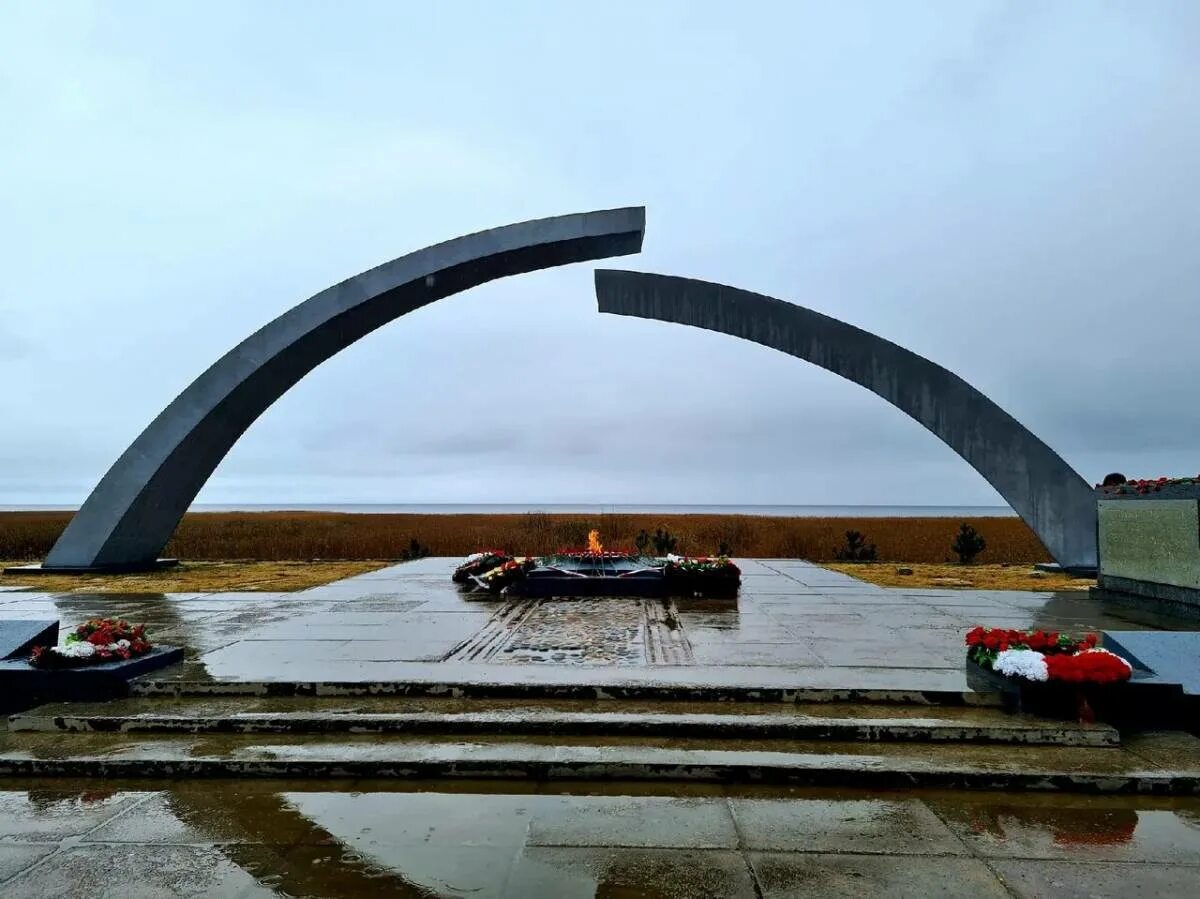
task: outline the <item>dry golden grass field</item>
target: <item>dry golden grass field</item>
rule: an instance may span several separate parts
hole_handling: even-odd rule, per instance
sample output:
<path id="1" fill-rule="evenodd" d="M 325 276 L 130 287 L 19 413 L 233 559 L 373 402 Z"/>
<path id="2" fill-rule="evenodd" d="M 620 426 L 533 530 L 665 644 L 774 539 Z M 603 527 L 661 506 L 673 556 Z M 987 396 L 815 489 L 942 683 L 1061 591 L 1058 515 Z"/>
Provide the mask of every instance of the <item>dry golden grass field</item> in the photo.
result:
<path id="1" fill-rule="evenodd" d="M 384 560 L 402 558 L 414 539 L 432 555 L 459 556 L 487 547 L 533 554 L 586 545 L 588 530 L 599 529 L 603 543 L 610 548 L 632 549 L 638 531 L 664 528 L 678 539 L 676 552 L 695 555 L 716 553 L 723 542 L 733 555 L 768 558 L 799 558 L 822 562 L 833 560 L 847 530 L 857 530 L 878 547 L 879 561 L 911 563 L 944 563 L 954 559 L 950 546 L 961 520 L 954 518 L 783 518 L 730 515 L 658 515 L 636 514 L 586 515 L 535 513 L 497 515 L 363 514 L 314 512 L 265 512 L 257 513 L 189 513 L 166 548 L 166 554 L 190 561 L 253 560 L 257 561 Z M 43 557 L 66 525 L 70 512 L 1 512 L 0 517 L 0 559 L 33 561 Z M 1047 552 L 1024 522 L 1014 518 L 966 518 L 988 541 L 977 561 L 982 565 L 1025 565 L 1050 560 Z"/>
<path id="2" fill-rule="evenodd" d="M 827 563 L 829 567 L 866 581 L 885 587 L 925 587 L 970 589 L 1048 591 L 1085 590 L 1097 583 L 1094 579 L 1073 577 L 1063 574 L 1038 571 L 1030 565 L 1008 565 L 974 564 L 965 566 L 957 563 L 928 564 L 916 563 L 902 565 L 877 562 L 873 563 Z M 911 570 L 909 574 L 900 574 L 901 567 Z"/>
<path id="3" fill-rule="evenodd" d="M 349 561 L 319 562 L 293 561 L 239 561 L 235 562 L 187 562 L 168 569 L 142 573 L 90 575 L 52 575 L 6 574 L 0 584 L 15 586 L 27 586 L 38 592 L 57 593 L 168 593 L 289 592 L 307 589 L 383 567 L 389 563 L 382 561 Z M 0 561 L 0 567 L 13 563 Z"/>

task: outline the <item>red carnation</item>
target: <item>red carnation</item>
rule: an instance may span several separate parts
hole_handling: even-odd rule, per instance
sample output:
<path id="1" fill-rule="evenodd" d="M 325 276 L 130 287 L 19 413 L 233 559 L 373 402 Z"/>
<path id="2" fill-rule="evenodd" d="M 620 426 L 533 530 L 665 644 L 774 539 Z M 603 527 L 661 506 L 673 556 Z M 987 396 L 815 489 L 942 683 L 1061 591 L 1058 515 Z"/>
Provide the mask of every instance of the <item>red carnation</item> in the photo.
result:
<path id="1" fill-rule="evenodd" d="M 1072 655 L 1065 654 L 1046 656 L 1046 662 L 1049 679 L 1071 683 L 1084 683 L 1107 684 L 1127 680 L 1131 674 L 1131 667 L 1126 661 L 1108 651 L 1088 649 Z"/>

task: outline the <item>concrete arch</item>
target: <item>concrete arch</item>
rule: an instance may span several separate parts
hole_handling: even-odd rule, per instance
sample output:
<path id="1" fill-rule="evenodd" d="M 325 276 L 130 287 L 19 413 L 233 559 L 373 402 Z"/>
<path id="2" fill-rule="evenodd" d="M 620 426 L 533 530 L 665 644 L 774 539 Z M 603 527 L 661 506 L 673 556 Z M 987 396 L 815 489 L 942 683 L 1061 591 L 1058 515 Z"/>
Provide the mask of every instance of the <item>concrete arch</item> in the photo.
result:
<path id="1" fill-rule="evenodd" d="M 153 565 L 189 505 L 222 459 L 248 427 L 283 394 L 319 364 L 380 326 L 434 301 L 497 278 L 569 263 L 640 252 L 644 230 L 644 207 L 631 207 L 534 220 L 460 237 L 392 260 L 322 291 L 264 326 L 212 365 L 159 414 L 104 475 L 47 556 L 42 569 L 125 570 Z"/>
<path id="2" fill-rule="evenodd" d="M 749 340 L 811 362 L 871 390 L 925 426 L 975 468 L 1035 532 L 1057 562 L 1067 568 L 1095 568 L 1097 556 L 1096 503 L 1093 489 L 1054 451 L 1001 408 L 954 373 L 879 336 L 801 306 L 711 282 L 637 272 L 602 270 L 595 272 L 599 311 L 694 326 Z"/>

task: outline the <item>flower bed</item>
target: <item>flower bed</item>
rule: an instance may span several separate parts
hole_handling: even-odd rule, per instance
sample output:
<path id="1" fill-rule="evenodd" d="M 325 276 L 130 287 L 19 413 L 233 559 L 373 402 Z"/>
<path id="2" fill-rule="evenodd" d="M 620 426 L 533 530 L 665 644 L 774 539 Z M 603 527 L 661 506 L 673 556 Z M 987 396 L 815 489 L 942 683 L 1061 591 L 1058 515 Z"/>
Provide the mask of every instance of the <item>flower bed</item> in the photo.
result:
<path id="1" fill-rule="evenodd" d="M 671 594 L 697 597 L 726 598 L 736 596 L 740 583 L 740 569 L 726 557 L 705 557 L 689 558 L 670 555 L 664 568 L 664 574 Z"/>
<path id="2" fill-rule="evenodd" d="M 1104 496 L 1149 495 L 1173 488 L 1200 488 L 1200 474 L 1195 477 L 1182 477 L 1174 478 L 1160 477 L 1156 479 L 1134 479 L 1128 480 L 1123 483 L 1106 486 L 1102 485 L 1096 485 L 1096 489 Z"/>
<path id="3" fill-rule="evenodd" d="M 70 633 L 62 645 L 53 647 L 35 647 L 29 663 L 34 667 L 49 669 L 76 668 L 130 659 L 148 654 L 154 647 L 146 637 L 144 624 L 134 627 L 124 620 L 108 618 L 89 620 Z"/>
<path id="4" fill-rule="evenodd" d="M 1133 668 L 1127 660 L 1096 646 L 1097 634 L 1087 634 L 1081 640 L 1055 632 L 1027 632 L 1009 629 L 977 627 L 967 633 L 968 659 L 983 668 L 1006 677 L 1041 683 L 1053 681 L 1074 684 L 1105 685 L 1129 680 Z"/>

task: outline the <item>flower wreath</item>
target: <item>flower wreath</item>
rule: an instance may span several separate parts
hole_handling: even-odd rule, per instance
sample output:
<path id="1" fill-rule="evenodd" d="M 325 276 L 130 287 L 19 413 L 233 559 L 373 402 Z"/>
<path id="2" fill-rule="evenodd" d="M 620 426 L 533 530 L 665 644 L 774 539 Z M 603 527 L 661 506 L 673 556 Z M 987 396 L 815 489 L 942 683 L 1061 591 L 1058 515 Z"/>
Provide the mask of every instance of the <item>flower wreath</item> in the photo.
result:
<path id="1" fill-rule="evenodd" d="M 121 619 L 105 618 L 90 620 L 80 625 L 68 634 L 62 645 L 51 647 L 34 647 L 30 661 L 35 668 L 69 668 L 127 660 L 149 653 L 154 648 L 145 633 L 145 625 L 133 626 Z"/>

